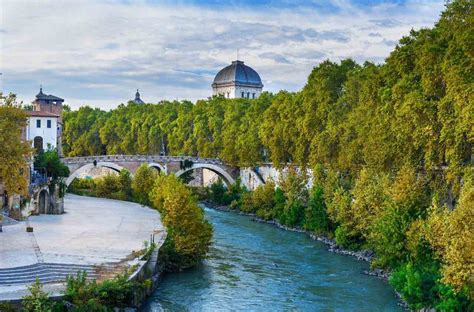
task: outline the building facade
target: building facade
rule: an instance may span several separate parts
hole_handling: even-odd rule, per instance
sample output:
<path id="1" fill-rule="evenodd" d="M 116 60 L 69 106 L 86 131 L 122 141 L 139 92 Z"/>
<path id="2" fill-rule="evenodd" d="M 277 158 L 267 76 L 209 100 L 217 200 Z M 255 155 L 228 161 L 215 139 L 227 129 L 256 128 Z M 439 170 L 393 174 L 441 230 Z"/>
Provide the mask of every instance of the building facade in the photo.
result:
<path id="1" fill-rule="evenodd" d="M 61 140 L 62 128 L 62 115 L 64 99 L 53 95 L 44 94 L 41 87 L 33 103 L 34 110 L 28 112 L 28 119 L 26 131 L 26 139 L 32 141 L 32 145 L 38 152 L 47 150 L 49 148 L 57 149 L 59 156 L 62 156 Z"/>
<path id="2" fill-rule="evenodd" d="M 46 112 L 42 111 L 31 111 L 27 112 L 28 115 L 26 131 L 26 140 L 30 140 L 37 153 L 45 151 L 49 148 L 53 149 L 58 148 L 58 142 L 59 140 L 58 135 L 59 129 L 59 125 L 58 121 L 60 116 L 53 113 Z"/>
<path id="3" fill-rule="evenodd" d="M 262 93 L 263 85 L 259 75 L 255 70 L 248 66 L 242 61 L 237 60 L 219 71 L 215 77 L 212 85 L 213 91 L 213 95 L 218 96 L 223 96 L 226 98 L 242 98 L 255 99 Z"/>

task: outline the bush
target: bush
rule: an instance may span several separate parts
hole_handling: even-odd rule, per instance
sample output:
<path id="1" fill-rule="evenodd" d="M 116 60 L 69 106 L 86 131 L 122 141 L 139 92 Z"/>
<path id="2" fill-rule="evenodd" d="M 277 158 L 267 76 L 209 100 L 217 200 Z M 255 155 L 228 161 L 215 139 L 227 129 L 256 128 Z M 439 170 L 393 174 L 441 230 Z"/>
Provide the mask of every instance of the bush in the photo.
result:
<path id="1" fill-rule="evenodd" d="M 241 210 L 248 213 L 257 213 L 258 216 L 266 220 L 274 218 L 274 211 L 273 211 L 275 204 L 274 199 L 275 185 L 272 181 L 267 183 L 259 186 L 252 192 L 247 192 L 242 195 L 242 205 Z"/>
<path id="2" fill-rule="evenodd" d="M 38 279 L 36 279 L 35 283 L 31 284 L 28 288 L 30 294 L 24 297 L 22 303 L 23 311 L 28 312 L 39 312 L 37 311 L 46 312 L 54 311 L 53 310 L 55 303 L 49 300 L 49 295 L 44 290 Z"/>
<path id="3" fill-rule="evenodd" d="M 118 200 L 119 195 L 120 190 L 121 192 L 121 184 L 118 176 L 114 174 L 108 174 L 100 178 L 96 179 L 96 190 L 97 196 L 101 197 L 112 198 L 117 198 Z"/>
<path id="4" fill-rule="evenodd" d="M 79 311 L 107 311 L 119 307 L 125 307 L 131 304 L 133 296 L 133 289 L 138 286 L 136 284 L 128 280 L 128 274 L 122 274 L 118 275 L 112 279 L 107 279 L 100 283 L 93 281 L 88 281 L 86 272 L 78 272 L 76 277 L 69 276 L 66 281 L 66 288 L 64 292 L 65 300 L 73 304 L 79 308 Z"/>

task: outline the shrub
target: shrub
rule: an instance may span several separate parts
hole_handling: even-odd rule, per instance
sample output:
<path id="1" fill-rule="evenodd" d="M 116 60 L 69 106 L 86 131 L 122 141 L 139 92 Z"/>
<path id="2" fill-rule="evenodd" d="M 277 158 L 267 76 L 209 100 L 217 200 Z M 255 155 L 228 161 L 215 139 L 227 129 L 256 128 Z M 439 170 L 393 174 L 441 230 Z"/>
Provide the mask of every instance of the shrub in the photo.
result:
<path id="1" fill-rule="evenodd" d="M 53 311 L 54 304 L 55 303 L 49 300 L 49 295 L 44 290 L 38 279 L 36 279 L 35 283 L 31 284 L 28 288 L 30 294 L 24 297 L 22 303 L 23 310 L 26 312 L 39 312 L 37 311 L 45 312 L 49 312 Z"/>
<path id="2" fill-rule="evenodd" d="M 252 192 L 247 192 L 242 195 L 242 205 L 241 210 L 245 212 L 252 213 L 257 213 L 258 216 L 265 219 L 272 219 L 274 216 L 274 211 L 273 211 L 275 204 L 274 199 L 275 185 L 272 181 L 267 183 L 259 186 Z"/>
<path id="3" fill-rule="evenodd" d="M 117 175 L 113 174 L 108 174 L 100 178 L 96 179 L 96 190 L 97 196 L 101 197 L 112 198 L 117 198 L 118 194 L 121 190 L 121 186 L 120 181 Z"/>
<path id="4" fill-rule="evenodd" d="M 64 292 L 65 299 L 79 308 L 79 311 L 107 311 L 119 307 L 126 307 L 131 303 L 133 295 L 133 289 L 138 285 L 128 280 L 128 274 L 122 274 L 118 275 L 112 279 L 108 279 L 98 284 L 95 280 L 91 281 L 87 280 L 87 273 L 84 271 L 78 273 L 76 277 L 71 276 L 66 279 L 66 288 Z"/>

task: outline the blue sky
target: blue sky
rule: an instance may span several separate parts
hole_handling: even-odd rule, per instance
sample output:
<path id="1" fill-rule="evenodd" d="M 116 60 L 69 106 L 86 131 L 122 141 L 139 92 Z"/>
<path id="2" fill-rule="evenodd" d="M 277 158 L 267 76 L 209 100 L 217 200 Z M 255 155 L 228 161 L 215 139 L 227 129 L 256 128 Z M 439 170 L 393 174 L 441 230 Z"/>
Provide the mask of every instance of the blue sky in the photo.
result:
<path id="1" fill-rule="evenodd" d="M 413 28 L 432 27 L 443 9 L 443 1 L 420 0 L 392 1 L 365 0 L 361 1 L 338 0 L 330 1 L 252 1 L 248 0 L 208 1 L 20 1 L 0 0 L 1 9 L 0 38 L 0 54 L 1 88 L 4 93 L 13 92 L 24 102 L 31 103 L 41 84 L 46 93 L 62 96 L 73 109 L 85 104 L 110 109 L 133 98 L 135 90 L 139 88 L 145 101 L 156 102 L 162 99 L 186 99 L 195 100 L 208 97 L 211 93 L 210 85 L 216 72 L 236 58 L 236 51 L 240 48 L 240 59 L 259 72 L 266 90 L 275 92 L 281 89 L 296 91 L 303 87 L 312 68 L 325 59 L 336 61 L 350 57 L 359 62 L 367 60 L 382 63 L 400 38 Z"/>

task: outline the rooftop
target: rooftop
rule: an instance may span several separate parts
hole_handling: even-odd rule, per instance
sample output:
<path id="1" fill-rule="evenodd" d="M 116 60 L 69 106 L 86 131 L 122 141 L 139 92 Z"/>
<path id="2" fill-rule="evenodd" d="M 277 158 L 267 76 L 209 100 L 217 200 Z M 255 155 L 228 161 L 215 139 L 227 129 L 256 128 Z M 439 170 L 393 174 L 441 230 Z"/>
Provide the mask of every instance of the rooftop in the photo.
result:
<path id="1" fill-rule="evenodd" d="M 46 100 L 59 101 L 63 101 L 65 100 L 61 98 L 53 95 L 48 95 L 43 93 L 42 88 L 41 86 L 39 92 L 36 96 L 36 99 L 41 100 Z"/>
<path id="2" fill-rule="evenodd" d="M 31 117 L 54 117 L 59 118 L 60 116 L 56 114 L 48 112 L 42 111 L 26 111 L 27 115 Z"/>
<path id="3" fill-rule="evenodd" d="M 215 77 L 214 81 L 212 85 L 214 87 L 219 85 L 232 84 L 237 84 L 258 87 L 263 87 L 263 85 L 259 75 L 255 70 L 248 66 L 244 64 L 244 62 L 239 60 L 235 60 L 229 65 L 219 71 Z"/>

